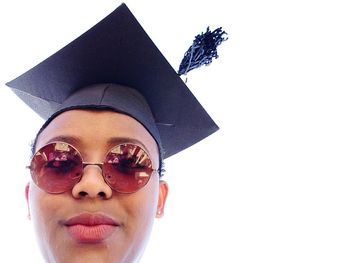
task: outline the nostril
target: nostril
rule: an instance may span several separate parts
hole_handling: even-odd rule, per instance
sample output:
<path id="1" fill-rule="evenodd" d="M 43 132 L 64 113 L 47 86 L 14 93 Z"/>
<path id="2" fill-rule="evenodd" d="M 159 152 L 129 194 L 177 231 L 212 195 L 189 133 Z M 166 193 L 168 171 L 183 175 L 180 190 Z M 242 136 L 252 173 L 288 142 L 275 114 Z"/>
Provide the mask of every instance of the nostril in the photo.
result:
<path id="1" fill-rule="evenodd" d="M 106 193 L 101 191 L 101 192 L 98 193 L 98 196 L 104 199 L 106 198 Z"/>
<path id="2" fill-rule="evenodd" d="M 79 197 L 82 197 L 80 198 L 90 196 L 90 194 L 84 191 L 80 191 L 82 192 L 79 192 Z M 107 196 L 105 192 L 102 191 L 98 193 L 97 196 L 101 198 L 105 199 Z"/>
<path id="3" fill-rule="evenodd" d="M 82 192 L 79 192 L 79 196 L 82 197 L 84 197 L 88 195 L 88 193 L 84 191 L 80 191 Z"/>

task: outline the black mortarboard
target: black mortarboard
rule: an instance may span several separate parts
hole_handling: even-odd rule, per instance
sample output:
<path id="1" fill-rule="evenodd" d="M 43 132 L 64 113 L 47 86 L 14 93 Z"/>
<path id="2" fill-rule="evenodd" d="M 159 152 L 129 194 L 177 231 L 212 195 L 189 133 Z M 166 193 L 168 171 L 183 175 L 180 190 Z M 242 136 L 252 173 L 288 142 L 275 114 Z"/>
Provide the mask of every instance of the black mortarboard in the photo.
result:
<path id="1" fill-rule="evenodd" d="M 92 28 L 72 42 L 36 66 L 7 84 L 19 97 L 43 118 L 49 121 L 61 112 L 71 108 L 107 108 L 130 115 L 143 124 L 163 149 L 163 157 L 166 158 L 194 144 L 218 130 L 217 126 L 193 95 L 142 28 L 125 4 L 123 4 Z"/>

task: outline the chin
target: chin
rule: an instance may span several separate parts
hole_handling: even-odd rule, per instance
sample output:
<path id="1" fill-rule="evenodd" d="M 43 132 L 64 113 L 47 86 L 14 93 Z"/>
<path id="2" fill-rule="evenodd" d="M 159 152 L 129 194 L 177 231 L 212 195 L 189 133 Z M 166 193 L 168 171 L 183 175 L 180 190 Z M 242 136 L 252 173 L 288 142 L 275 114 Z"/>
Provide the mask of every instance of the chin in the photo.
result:
<path id="1" fill-rule="evenodd" d="M 61 245 L 55 246 L 50 248 L 51 253 L 49 253 L 42 251 L 46 263 L 135 263 L 139 262 L 142 256 L 144 250 L 146 246 L 145 243 L 134 245 L 133 247 L 128 247 L 123 244 L 117 244 L 112 242 L 90 243 L 92 244 L 80 243 L 71 243 L 68 241 Z"/>

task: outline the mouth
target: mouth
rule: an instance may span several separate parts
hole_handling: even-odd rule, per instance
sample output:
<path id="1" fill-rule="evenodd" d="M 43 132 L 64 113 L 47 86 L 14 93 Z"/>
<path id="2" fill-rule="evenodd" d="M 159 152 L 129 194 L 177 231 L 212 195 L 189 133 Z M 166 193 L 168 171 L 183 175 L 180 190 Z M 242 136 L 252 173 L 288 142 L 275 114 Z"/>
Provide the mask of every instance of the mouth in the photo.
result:
<path id="1" fill-rule="evenodd" d="M 73 239 L 79 243 L 99 243 L 104 241 L 116 231 L 121 225 L 113 219 L 107 216 L 100 214 L 96 214 L 84 213 L 66 220 L 63 224 L 67 229 L 68 232 Z"/>

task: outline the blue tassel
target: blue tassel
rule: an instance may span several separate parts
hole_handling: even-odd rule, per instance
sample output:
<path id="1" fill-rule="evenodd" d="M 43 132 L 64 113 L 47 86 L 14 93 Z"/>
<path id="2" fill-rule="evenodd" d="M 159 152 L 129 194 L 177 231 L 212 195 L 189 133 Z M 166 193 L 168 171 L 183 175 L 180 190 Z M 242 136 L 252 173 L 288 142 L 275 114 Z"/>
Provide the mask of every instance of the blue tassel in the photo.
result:
<path id="1" fill-rule="evenodd" d="M 205 34 L 203 32 L 195 37 L 193 43 L 190 47 L 186 52 L 183 58 L 178 71 L 178 75 L 186 75 L 190 71 L 203 65 L 207 66 L 211 63 L 213 58 L 217 59 L 219 57 L 217 53 L 217 48 L 222 42 L 227 40 L 228 38 L 222 37 L 228 34 L 220 28 L 215 29 L 212 33 L 210 30 L 208 26 Z"/>

